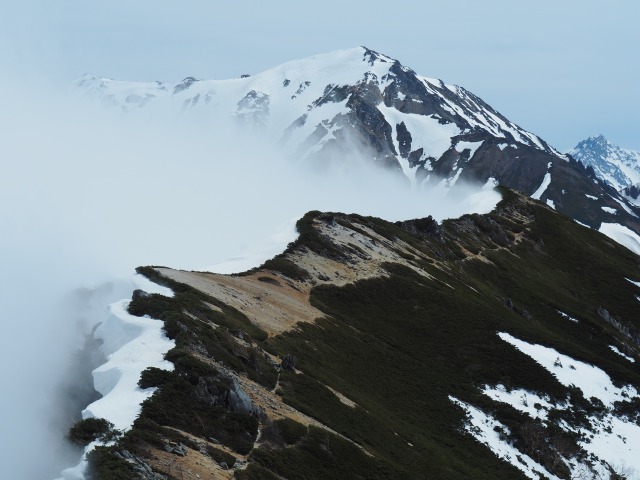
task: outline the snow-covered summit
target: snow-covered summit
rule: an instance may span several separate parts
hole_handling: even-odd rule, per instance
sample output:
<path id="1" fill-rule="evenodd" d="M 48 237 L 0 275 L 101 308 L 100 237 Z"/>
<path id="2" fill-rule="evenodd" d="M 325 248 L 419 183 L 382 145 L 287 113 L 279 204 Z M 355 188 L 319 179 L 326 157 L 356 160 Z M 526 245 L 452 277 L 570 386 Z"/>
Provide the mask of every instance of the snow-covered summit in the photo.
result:
<path id="1" fill-rule="evenodd" d="M 421 75 L 392 58 L 363 46 L 291 61 L 254 75 L 242 74 L 228 80 L 203 80 L 188 76 L 178 83 L 121 81 L 86 75 L 76 82 L 77 92 L 114 110 L 164 121 L 195 122 L 209 132 L 222 132 L 234 125 L 242 132 L 278 146 L 288 158 L 321 169 L 329 165 L 347 166 L 356 176 L 371 164 L 407 178 L 411 185 L 422 188 L 449 189 L 471 182 L 481 184 L 501 184 L 532 196 L 584 224 L 597 228 L 604 222 L 619 224 L 640 233 L 640 215 L 627 195 L 610 190 L 608 186 L 593 179 L 581 164 L 557 151 L 540 138 L 516 125 L 477 96 L 463 88 Z"/>
<path id="2" fill-rule="evenodd" d="M 356 47 L 289 62 L 255 75 L 223 80 L 204 80 L 188 77 L 178 83 L 118 81 L 86 74 L 75 83 L 85 94 L 99 99 L 103 104 L 129 112 L 144 110 L 172 115 L 190 115 L 201 121 L 221 122 L 233 118 L 241 124 L 251 127 L 284 146 L 287 152 L 299 159 L 316 159 L 349 141 L 358 140 L 371 149 L 374 163 L 401 170 L 412 182 L 424 180 L 446 152 L 454 153 L 462 137 L 475 136 L 476 144 L 468 148 L 471 158 L 482 140 L 491 139 L 494 144 L 520 145 L 551 153 L 557 153 L 540 138 L 511 122 L 476 96 L 461 87 L 445 85 L 442 81 L 420 76 L 394 59 L 364 47 Z"/>
<path id="3" fill-rule="evenodd" d="M 618 191 L 622 190 L 640 182 L 640 152 L 625 149 L 611 143 L 602 135 L 596 135 L 580 141 L 570 153 L 575 158 L 588 167 L 592 167 L 596 175 L 604 180 Z"/>

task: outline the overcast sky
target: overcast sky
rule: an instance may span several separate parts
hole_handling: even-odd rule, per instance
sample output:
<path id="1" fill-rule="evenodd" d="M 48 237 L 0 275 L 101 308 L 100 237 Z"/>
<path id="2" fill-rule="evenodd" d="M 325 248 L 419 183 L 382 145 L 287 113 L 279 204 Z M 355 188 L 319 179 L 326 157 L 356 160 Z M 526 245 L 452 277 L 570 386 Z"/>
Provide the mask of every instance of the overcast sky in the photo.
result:
<path id="1" fill-rule="evenodd" d="M 82 286 L 141 264 L 207 265 L 246 242 L 256 241 L 309 208 L 387 215 L 365 196 L 351 193 L 349 200 L 363 203 L 333 205 L 299 202 L 311 189 L 303 182 L 288 181 L 300 190 L 293 193 L 263 179 L 286 177 L 261 170 L 231 161 L 221 166 L 232 170 L 219 172 L 207 159 L 219 146 L 207 133 L 196 147 L 190 131 L 147 137 L 155 132 L 127 132 L 127 126 L 85 122 L 54 93 L 87 72 L 124 80 L 179 80 L 187 76 L 218 79 L 259 72 L 283 62 L 362 44 L 395 58 L 421 74 L 464 86 L 515 122 L 565 151 L 590 134 L 602 133 L 621 146 L 640 150 L 639 119 L 640 34 L 638 1 L 544 0 L 525 2 L 511 0 L 367 1 L 330 0 L 310 2 L 241 0 L 222 2 L 211 0 L 5 0 L 0 7 L 0 217 L 0 322 L 4 329 L 0 344 L 0 375 L 11 388 L 0 402 L 0 423 L 16 434 L 0 440 L 6 460 L 0 469 L 3 478 L 45 478 L 24 473 L 37 467 L 32 452 L 52 452 L 50 435 L 43 431 L 45 413 L 50 414 L 50 386 L 58 376 L 70 326 L 51 320 L 51 299 L 69 287 Z M 398 216 L 421 216 L 434 211 L 409 212 L 401 209 L 416 204 L 392 194 L 376 199 Z M 32 89 L 53 94 L 52 102 L 42 102 Z M 225 158 L 244 153 L 232 142 Z M 248 208 L 255 212 L 252 224 L 243 220 Z M 338 195 L 326 196 L 320 184 L 320 198 L 341 201 Z M 297 199 L 296 212 L 279 207 L 291 206 L 290 198 Z M 426 211 L 446 202 L 424 202 Z M 172 194 L 148 196 L 151 191 Z"/>
<path id="2" fill-rule="evenodd" d="M 640 5 L 634 0 L 539 0 L 531 3 L 508 0 L 385 1 L 351 2 L 328 0 L 307 3 L 280 0 L 219 2 L 211 0 L 155 1 L 139 0 L 81 1 L 73 0 L 23 0 L 15 6 L 4 5 L 0 21 L 2 46 L 11 69 L 41 75 L 61 84 L 88 72 L 119 79 L 140 80 L 178 80 L 188 76 L 222 79 L 245 73 L 256 73 L 286 61 L 362 44 L 393 57 L 422 74 L 467 87 L 519 125 L 542 136 L 559 149 L 567 149 L 589 134 L 602 133 L 619 145 L 640 150 L 640 93 Z"/>

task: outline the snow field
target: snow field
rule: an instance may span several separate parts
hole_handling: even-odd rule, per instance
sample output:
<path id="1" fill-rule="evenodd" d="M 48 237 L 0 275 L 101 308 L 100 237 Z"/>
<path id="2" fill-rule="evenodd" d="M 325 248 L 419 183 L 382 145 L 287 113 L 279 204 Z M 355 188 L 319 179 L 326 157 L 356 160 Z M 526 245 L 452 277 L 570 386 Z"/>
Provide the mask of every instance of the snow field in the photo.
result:
<path id="1" fill-rule="evenodd" d="M 94 387 L 103 397 L 90 405 L 82 412 L 83 418 L 104 418 L 113 423 L 116 429 L 123 430 L 129 429 L 140 412 L 140 404 L 154 393 L 154 389 L 140 389 L 137 384 L 143 369 L 154 367 L 166 370 L 173 370 L 173 363 L 164 360 L 164 354 L 175 346 L 175 342 L 167 338 L 162 330 L 163 322 L 149 318 L 130 315 L 127 311 L 129 300 L 122 300 L 110 305 L 110 314 L 95 332 L 95 336 L 103 341 L 102 349 L 109 361 L 93 371 Z"/>
<path id="2" fill-rule="evenodd" d="M 580 389 L 586 399 L 595 397 L 602 401 L 605 406 L 613 407 L 614 402 L 624 400 L 628 398 L 638 396 L 637 390 L 632 385 L 619 388 L 615 386 L 606 372 L 597 367 L 578 361 L 551 348 L 528 343 L 518 339 L 504 332 L 500 332 L 497 336 L 532 358 L 547 370 L 562 384 L 566 386 L 574 386 Z"/>
<path id="3" fill-rule="evenodd" d="M 119 81 L 87 75 L 75 82 L 85 95 L 98 97 L 103 103 L 127 112 L 135 111 L 150 118 L 162 112 L 176 112 L 177 118 L 188 112 L 201 123 L 215 125 L 220 128 L 227 123 L 229 118 L 250 118 L 254 112 L 260 117 L 260 126 L 269 137 L 278 140 L 288 153 L 300 158 L 312 153 L 334 137 L 335 119 L 349 112 L 345 101 L 316 104 L 335 88 L 356 85 L 364 81 L 377 83 L 382 90 L 395 79 L 390 70 L 396 61 L 382 54 L 370 54 L 362 46 L 292 61 L 248 77 L 223 80 L 206 80 L 186 79 L 176 84 L 156 82 L 135 82 Z M 504 119 L 463 88 L 444 85 L 441 81 L 417 76 L 432 95 L 436 96 L 444 109 L 466 120 L 471 127 L 485 130 L 505 139 L 507 132 L 519 142 L 544 150 L 550 151 L 539 138 Z M 463 132 L 453 123 L 439 123 L 438 119 L 423 115 L 403 113 L 381 102 L 377 106 L 395 133 L 396 124 L 404 122 L 412 137 L 412 150 L 423 147 L 425 157 L 438 158 L 452 146 L 451 138 Z M 321 140 L 313 139 L 314 149 L 305 151 L 305 146 L 320 125 L 329 130 Z M 265 99 L 262 105 L 238 106 L 252 92 Z M 404 174 L 415 184 L 415 175 L 407 161 L 398 155 Z M 470 145 L 458 145 L 457 149 L 470 148 L 472 157 L 480 143 L 475 142 L 462 142 Z M 453 101 L 450 93 L 442 94 L 443 88 L 459 96 L 459 104 Z M 392 141 L 398 151 L 397 139 L 394 133 Z M 406 100 L 406 95 L 400 92 L 398 98 Z M 413 74 L 411 70 L 403 67 L 404 73 Z"/>
<path id="4" fill-rule="evenodd" d="M 142 389 L 137 386 L 142 371 L 150 367 L 170 370 L 174 368 L 172 363 L 164 360 L 164 355 L 175 346 L 175 342 L 167 338 L 162 329 L 164 322 L 147 317 L 136 317 L 126 312 L 130 300 L 124 299 L 110 304 L 106 316 L 95 331 L 95 338 L 102 340 L 101 348 L 108 361 L 93 371 L 94 387 L 103 397 L 84 408 L 82 418 L 103 418 L 114 424 L 115 429 L 124 431 L 129 430 L 140 412 L 142 402 L 148 398 L 155 392 L 154 388 Z M 60 480 L 83 480 L 87 464 L 86 455 L 101 443 L 92 441 L 85 449 L 79 464 L 62 472 Z M 173 296 L 173 292 L 168 288 L 157 285 L 140 275 L 136 275 L 133 280 L 133 289 L 140 288 L 149 293 Z"/>
<path id="5" fill-rule="evenodd" d="M 504 385 L 497 385 L 496 387 L 484 386 L 483 393 L 496 401 L 510 404 L 520 411 L 526 413 L 531 417 L 546 420 L 548 411 L 556 407 L 550 401 L 548 397 L 542 397 L 535 393 L 522 389 L 507 390 Z"/>
<path id="6" fill-rule="evenodd" d="M 640 236 L 627 227 L 616 223 L 602 223 L 599 229 L 599 231 L 620 244 L 626 247 L 633 252 L 640 255 Z"/>
<path id="7" fill-rule="evenodd" d="M 485 445 L 499 458 L 513 465 L 520 470 L 529 478 L 533 480 L 539 480 L 541 474 L 552 480 L 560 480 L 557 476 L 553 475 L 532 459 L 518 450 L 501 437 L 500 433 L 496 429 L 508 432 L 508 428 L 489 415 L 474 407 L 453 397 L 449 397 L 450 400 L 464 410 L 467 417 L 466 431 L 471 434 L 481 443 Z"/>
<path id="8" fill-rule="evenodd" d="M 566 386 L 575 386 L 581 390 L 585 398 L 595 397 L 611 410 L 615 402 L 636 398 L 640 395 L 634 386 L 616 387 L 606 373 L 597 367 L 576 360 L 566 355 L 561 354 L 554 349 L 525 342 L 501 331 L 498 336 L 532 358 L 556 377 L 559 382 Z M 620 418 L 609 412 L 599 418 L 595 416 L 589 418 L 592 429 L 582 428 L 577 431 L 585 439 L 579 443 L 584 450 L 606 463 L 613 467 L 624 467 L 630 474 L 629 479 L 640 479 L 640 426 L 631 421 Z M 602 478 L 606 478 L 606 469 L 601 472 Z M 518 408 L 516 402 L 513 407 Z M 569 429 L 574 429 L 565 425 Z"/>
<path id="9" fill-rule="evenodd" d="M 612 469 L 629 480 L 640 480 L 640 427 L 633 420 L 615 416 L 610 412 L 615 401 L 634 399 L 639 396 L 637 390 L 630 386 L 616 387 L 606 373 L 597 367 L 578 361 L 551 348 L 525 342 L 501 331 L 499 337 L 533 359 L 551 373 L 564 385 L 578 387 L 587 399 L 594 396 L 610 409 L 603 414 L 588 417 L 590 426 L 577 429 L 563 422 L 560 426 L 567 431 L 572 431 L 580 435 L 580 445 L 593 462 L 583 464 L 578 460 L 565 458 L 564 461 L 571 471 L 572 478 L 587 478 L 608 479 Z M 530 478 L 538 479 L 538 472 L 550 478 L 556 478 L 534 461 L 513 447 L 508 440 L 508 429 L 494 418 L 478 409 L 451 396 L 451 401 L 463 409 L 467 417 L 465 430 L 500 458 L 512 464 Z M 507 390 L 504 385 L 484 386 L 483 393 L 495 401 L 505 403 L 535 419 L 546 422 L 548 412 L 554 409 L 572 408 L 568 403 L 555 404 L 545 395 L 521 389 Z M 631 361 L 635 360 L 623 354 L 615 346 L 609 346 L 613 351 Z"/>

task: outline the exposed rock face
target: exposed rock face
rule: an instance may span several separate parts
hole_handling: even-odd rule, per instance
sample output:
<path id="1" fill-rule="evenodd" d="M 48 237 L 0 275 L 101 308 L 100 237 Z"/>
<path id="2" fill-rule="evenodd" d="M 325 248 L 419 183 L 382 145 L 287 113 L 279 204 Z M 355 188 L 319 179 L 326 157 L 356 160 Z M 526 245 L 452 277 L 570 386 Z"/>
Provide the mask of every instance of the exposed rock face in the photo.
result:
<path id="1" fill-rule="evenodd" d="M 124 460 L 132 466 L 133 471 L 137 476 L 137 478 L 144 480 L 167 480 L 168 476 L 154 472 L 152 468 L 144 461 L 142 459 L 126 450 L 120 450 L 115 453 L 116 456 Z"/>
<path id="2" fill-rule="evenodd" d="M 213 406 L 218 405 L 226 405 L 229 391 L 227 382 L 220 382 L 220 379 L 209 377 L 199 377 L 197 380 L 197 385 L 192 394 L 193 398 L 199 402 L 202 403 Z"/>
<path id="3" fill-rule="evenodd" d="M 631 323 L 623 324 L 611 315 L 608 310 L 601 307 L 597 307 L 597 312 L 600 317 L 608 323 L 616 328 L 620 332 L 633 342 L 635 346 L 640 347 L 640 329 L 639 329 Z"/>
<path id="4" fill-rule="evenodd" d="M 425 238 L 430 237 L 438 239 L 442 239 L 442 231 L 437 221 L 430 216 L 426 217 L 427 218 L 406 221 L 396 222 L 397 225 L 419 238 Z"/>
<path id="5" fill-rule="evenodd" d="M 253 405 L 251 399 L 243 389 L 236 378 L 232 376 L 231 381 L 231 387 L 228 391 L 228 404 L 231 411 L 239 413 L 251 414 L 259 417 L 264 413 L 257 407 Z"/>
<path id="6" fill-rule="evenodd" d="M 636 205 L 640 206 L 640 183 L 624 188 L 622 192 L 625 197 L 632 203 Z"/>
<path id="7" fill-rule="evenodd" d="M 264 128 L 268 120 L 270 113 L 269 109 L 270 97 L 268 94 L 252 90 L 245 95 L 245 97 L 238 102 L 237 106 L 236 115 L 246 126 L 254 128 Z"/>
<path id="8" fill-rule="evenodd" d="M 281 365 L 283 369 L 293 371 L 295 372 L 295 367 L 297 359 L 296 355 L 288 354 L 282 357 Z"/>
<path id="9" fill-rule="evenodd" d="M 164 447 L 165 451 L 182 457 L 186 456 L 188 454 L 188 450 L 186 446 L 184 444 L 180 443 L 176 445 L 165 444 Z"/>
<path id="10" fill-rule="evenodd" d="M 198 81 L 193 77 L 188 77 L 184 79 L 174 87 L 173 91 L 173 95 L 175 95 L 190 88 L 192 85 Z"/>
<path id="11" fill-rule="evenodd" d="M 149 293 L 148 293 L 141 289 L 137 289 L 135 290 L 134 290 L 132 295 L 132 299 L 146 298 L 149 297 Z"/>

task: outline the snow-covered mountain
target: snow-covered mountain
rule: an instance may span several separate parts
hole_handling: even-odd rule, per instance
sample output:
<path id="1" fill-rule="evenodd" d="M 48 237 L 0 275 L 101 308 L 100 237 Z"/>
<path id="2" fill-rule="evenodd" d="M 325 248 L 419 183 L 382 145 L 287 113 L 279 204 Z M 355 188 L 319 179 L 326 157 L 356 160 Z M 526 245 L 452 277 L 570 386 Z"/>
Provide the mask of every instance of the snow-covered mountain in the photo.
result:
<path id="1" fill-rule="evenodd" d="M 596 135 L 580 141 L 570 153 L 573 157 L 588 167 L 592 167 L 597 176 L 619 191 L 636 184 L 640 183 L 640 152 L 625 149 L 611 143 L 602 135 Z"/>
<path id="2" fill-rule="evenodd" d="M 570 154 L 586 166 L 593 168 L 595 175 L 602 179 L 618 191 L 631 203 L 635 205 L 640 205 L 640 152 L 622 148 L 609 142 L 603 135 L 598 135 L 579 142 Z"/>
<path id="3" fill-rule="evenodd" d="M 265 133 L 285 146 L 286 150 L 300 158 L 314 157 L 348 138 L 357 138 L 374 150 L 373 156 L 378 163 L 402 170 L 412 181 L 424 181 L 445 154 L 466 153 L 463 157 L 468 160 L 475 154 L 485 138 L 495 139 L 497 148 L 504 148 L 515 143 L 550 153 L 557 153 L 540 138 L 515 125 L 476 96 L 461 87 L 446 85 L 441 81 L 420 76 L 397 61 L 366 48 L 360 47 L 289 62 L 254 76 L 225 80 L 198 80 L 190 76 L 175 85 L 161 82 L 124 82 L 86 75 L 76 82 L 87 94 L 98 96 L 105 105 L 112 105 L 129 112 L 143 108 L 175 113 L 189 111 L 204 118 L 227 119 L 234 118 L 240 123 Z M 462 165 L 454 172 L 463 171 Z"/>
<path id="4" fill-rule="evenodd" d="M 640 291 L 638 256 L 529 198 L 502 187 L 503 199 L 489 215 L 468 215 L 439 224 L 430 217 L 393 223 L 372 217 L 311 211 L 296 224 L 300 235 L 286 250 L 261 266 L 237 276 L 142 266 L 136 271 L 156 283 L 111 306 L 108 318 L 94 332 L 110 362 L 94 371 L 94 382 L 105 397 L 89 406 L 69 434 L 88 451 L 80 465 L 63 473 L 64 480 L 205 478 L 249 480 L 272 479 L 431 479 L 640 479 L 640 323 L 637 316 Z M 104 416 L 102 429 L 95 429 L 92 416 Z"/>
<path id="5" fill-rule="evenodd" d="M 126 82 L 86 75 L 76 82 L 81 93 L 106 105 L 132 114 L 151 115 L 155 118 L 193 119 L 215 128 L 232 122 L 282 147 L 293 160 L 321 166 L 327 162 L 343 162 L 353 150 L 372 163 L 404 175 L 412 185 L 428 188 L 451 188 L 466 181 L 503 184 L 545 202 L 551 207 L 592 228 L 600 229 L 603 224 L 614 224 L 640 235 L 640 210 L 609 185 L 589 176 L 589 171 L 569 156 L 561 154 L 539 137 L 513 123 L 472 93 L 459 86 L 446 85 L 441 81 L 421 76 L 398 61 L 364 47 L 360 47 L 289 62 L 256 75 L 226 80 L 199 80 L 189 76 L 177 84 L 158 82 Z"/>

